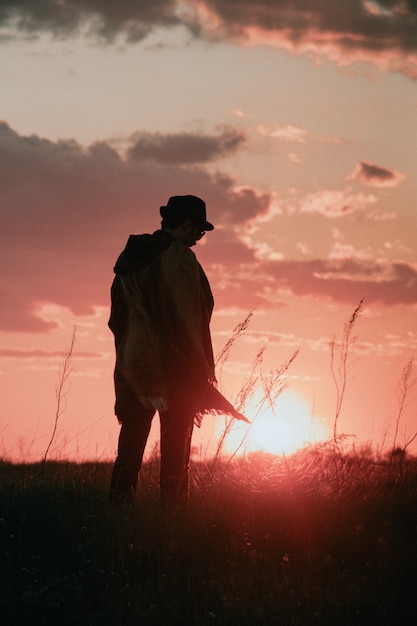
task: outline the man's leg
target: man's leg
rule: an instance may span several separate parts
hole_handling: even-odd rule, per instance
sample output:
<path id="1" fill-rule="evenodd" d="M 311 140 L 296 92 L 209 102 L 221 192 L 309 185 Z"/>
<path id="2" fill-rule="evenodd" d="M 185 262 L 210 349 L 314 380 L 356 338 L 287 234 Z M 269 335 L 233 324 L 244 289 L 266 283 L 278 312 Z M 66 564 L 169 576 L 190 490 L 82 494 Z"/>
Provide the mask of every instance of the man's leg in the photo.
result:
<path id="1" fill-rule="evenodd" d="M 138 474 L 141 468 L 144 451 L 150 430 L 154 411 L 145 408 L 137 399 L 123 415 L 118 414 L 121 422 L 121 428 L 119 436 L 117 457 L 112 472 L 109 497 L 111 503 L 128 503 L 132 501 L 136 488 L 138 478 Z"/>
<path id="2" fill-rule="evenodd" d="M 184 418 L 184 412 L 179 410 L 172 409 L 168 411 L 160 413 L 161 431 L 160 448 L 161 446 L 161 459 L 160 482 L 161 498 L 162 502 L 177 503 L 186 501 L 188 496 L 188 475 L 192 433 L 193 429 L 193 416 L 187 415 Z"/>

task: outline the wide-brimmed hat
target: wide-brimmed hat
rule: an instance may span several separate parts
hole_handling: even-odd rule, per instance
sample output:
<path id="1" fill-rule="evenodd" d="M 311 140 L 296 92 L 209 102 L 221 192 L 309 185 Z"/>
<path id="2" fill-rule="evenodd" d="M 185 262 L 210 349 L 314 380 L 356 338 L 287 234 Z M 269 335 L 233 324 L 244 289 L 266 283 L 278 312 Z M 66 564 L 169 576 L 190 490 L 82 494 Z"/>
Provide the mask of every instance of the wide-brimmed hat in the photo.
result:
<path id="1" fill-rule="evenodd" d="M 214 229 L 214 225 L 207 221 L 206 216 L 206 203 L 201 199 L 192 195 L 184 195 L 170 197 L 166 206 L 160 206 L 160 213 L 161 217 L 173 222 L 179 224 L 189 219 L 204 231 L 209 231 Z"/>

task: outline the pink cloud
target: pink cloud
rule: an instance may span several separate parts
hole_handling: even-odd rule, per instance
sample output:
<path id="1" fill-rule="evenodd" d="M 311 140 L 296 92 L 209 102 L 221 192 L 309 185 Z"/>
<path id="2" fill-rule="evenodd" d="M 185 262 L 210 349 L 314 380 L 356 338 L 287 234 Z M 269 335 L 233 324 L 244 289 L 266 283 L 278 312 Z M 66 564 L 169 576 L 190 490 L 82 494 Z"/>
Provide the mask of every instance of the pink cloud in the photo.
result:
<path id="1" fill-rule="evenodd" d="M 339 260 L 285 261 L 271 262 L 268 267 L 264 265 L 269 275 L 274 277 L 277 289 L 289 289 L 296 296 L 313 296 L 346 303 L 356 303 L 363 299 L 367 303 L 378 302 L 385 305 L 417 304 L 417 269 L 411 265 L 404 263 L 383 264 L 367 260 L 343 258 Z"/>
<path id="2" fill-rule="evenodd" d="M 344 253 L 328 259 L 290 260 L 259 259 L 255 256 L 253 261 L 235 266 L 226 263 L 220 267 L 213 267 L 213 259 L 208 253 L 205 265 L 215 287 L 217 309 L 221 308 L 238 307 L 244 310 L 249 310 L 255 307 L 262 309 L 269 309 L 276 306 L 284 296 L 310 297 L 355 305 L 362 299 L 369 303 L 377 303 L 388 306 L 417 304 L 417 269 L 409 263 L 399 263 L 377 262 L 353 249 L 349 250 L 344 249 Z"/>
<path id="3" fill-rule="evenodd" d="M 229 237 L 227 245 L 221 249 L 214 246 L 219 259 L 233 259 L 233 255 L 245 257 L 245 248 L 239 243 L 230 227 L 244 223 L 267 211 L 270 203 L 269 195 L 260 195 L 251 189 L 236 189 L 234 181 L 227 175 L 212 175 L 192 164 L 188 167 L 153 160 L 123 159 L 106 143 L 95 144 L 85 150 L 74 141 L 52 142 L 36 136 L 21 136 L 4 123 L 0 127 L 0 160 L 4 165 L 0 172 L 0 205 L 2 209 L 2 227 L 0 233 L 2 252 L 2 274 L 0 278 L 0 296 L 3 303 L 0 314 L 0 328 L 12 330 L 43 331 L 53 328 L 54 322 L 39 318 L 38 311 L 43 302 L 52 302 L 71 309 L 77 315 L 93 313 L 95 305 L 108 305 L 113 265 L 130 233 L 155 231 L 160 225 L 159 207 L 173 194 L 193 193 L 206 199 L 210 220 L 216 224 L 216 238 L 223 225 L 229 225 Z"/>
<path id="4" fill-rule="evenodd" d="M 405 175 L 400 172 L 373 164 L 365 162 L 356 163 L 355 171 L 347 177 L 347 180 L 355 180 L 369 187 L 382 188 L 392 188 L 397 186 L 406 179 Z"/>
<path id="5" fill-rule="evenodd" d="M 281 292 L 327 298 L 343 302 L 355 302 L 362 298 L 390 305 L 417 302 L 417 274 L 415 268 L 404 263 L 382 266 L 363 258 L 345 258 L 346 254 L 335 259 L 292 261 L 279 258 L 259 242 L 254 246 L 238 237 L 236 232 L 270 215 L 273 198 L 249 188 L 238 188 L 229 176 L 222 174 L 213 175 L 198 167 L 122 158 L 105 142 L 84 149 L 74 142 L 52 142 L 36 136 L 21 136 L 3 123 L 0 127 L 0 159 L 4 166 L 0 172 L 0 205 L 2 209 L 0 297 L 4 304 L 0 313 L 0 329 L 40 332 L 54 328 L 55 322 L 38 314 L 43 304 L 52 303 L 68 309 L 75 315 L 94 314 L 96 306 L 108 306 L 113 265 L 130 233 L 151 232 L 160 226 L 159 208 L 172 194 L 193 193 L 206 199 L 209 218 L 217 227 L 195 250 L 211 280 L 218 310 L 238 307 L 247 310 L 275 306 Z M 374 202 L 374 197 L 343 192 L 321 192 L 305 196 L 301 201 L 300 220 L 303 211 L 332 216 L 344 215 Z"/>
<path id="6" fill-rule="evenodd" d="M 377 198 L 372 194 L 354 193 L 349 189 L 344 190 L 323 190 L 304 195 L 299 201 L 299 212 L 304 213 L 319 214 L 331 218 L 337 218 L 352 214 L 362 210 L 368 206 L 377 202 Z"/>
<path id="7" fill-rule="evenodd" d="M 287 143 L 305 143 L 308 130 L 292 125 L 281 126 L 277 125 L 271 127 L 261 124 L 258 128 L 258 132 L 262 135 L 268 137 Z"/>
<path id="8" fill-rule="evenodd" d="M 196 0 L 192 3 L 196 9 L 194 19 L 203 33 L 214 39 L 228 39 L 244 45 L 267 45 L 280 47 L 294 54 L 304 54 L 318 58 L 323 56 L 341 65 L 350 65 L 358 60 L 372 63 L 384 71 L 399 71 L 412 78 L 417 78 L 417 41 L 415 35 L 417 8 L 415 3 L 371 2 L 366 3 L 361 0 L 348 0 L 342 4 L 329 0 L 318 3 L 314 0 L 296 0 L 290 4 L 284 0 L 277 0 L 272 3 L 268 0 L 247 0 L 225 3 L 221 0 Z"/>

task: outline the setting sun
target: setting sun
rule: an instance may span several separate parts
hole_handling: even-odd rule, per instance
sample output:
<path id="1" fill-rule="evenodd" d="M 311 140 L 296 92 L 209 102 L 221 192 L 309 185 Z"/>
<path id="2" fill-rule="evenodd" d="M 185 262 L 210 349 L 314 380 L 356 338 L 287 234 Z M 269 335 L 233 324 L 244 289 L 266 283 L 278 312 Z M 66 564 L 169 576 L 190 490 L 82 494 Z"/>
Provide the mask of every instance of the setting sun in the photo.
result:
<path id="1" fill-rule="evenodd" d="M 311 409 L 304 398 L 294 391 L 285 390 L 276 401 L 273 408 L 267 402 L 259 409 L 259 395 L 245 413 L 252 423 L 248 425 L 236 422 L 225 440 L 225 449 L 229 452 L 235 452 L 240 453 L 261 451 L 279 455 L 292 453 L 306 444 L 325 440 L 329 435 L 328 430 L 322 420 L 311 414 Z"/>

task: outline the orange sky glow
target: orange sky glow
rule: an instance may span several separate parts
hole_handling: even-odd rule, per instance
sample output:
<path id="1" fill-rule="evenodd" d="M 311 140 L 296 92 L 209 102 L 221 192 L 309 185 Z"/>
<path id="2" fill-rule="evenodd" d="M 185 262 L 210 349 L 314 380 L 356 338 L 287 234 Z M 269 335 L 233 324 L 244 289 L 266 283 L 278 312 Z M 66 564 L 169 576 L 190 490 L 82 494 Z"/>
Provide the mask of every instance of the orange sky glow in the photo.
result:
<path id="1" fill-rule="evenodd" d="M 362 300 L 349 353 L 347 384 L 337 428 L 357 448 L 368 444 L 378 451 L 406 443 L 417 433 L 416 399 L 417 297 L 417 88 L 417 5 L 410 0 L 347 0 L 342 5 L 331 0 L 259 1 L 176 0 L 106 3 L 42 0 L 7 1 L 0 9 L 0 173 L 1 247 L 0 294 L 0 458 L 30 462 L 42 459 L 53 431 L 57 403 L 55 387 L 75 327 L 75 343 L 51 458 L 113 460 L 119 426 L 113 414 L 113 340 L 107 325 L 113 266 L 130 233 L 150 232 L 159 228 L 159 208 L 173 194 L 196 194 L 206 201 L 209 220 L 217 226 L 194 249 L 209 278 L 215 298 L 212 332 L 215 353 L 219 355 L 235 328 L 252 312 L 250 323 L 218 370 L 220 389 L 235 403 L 261 350 L 262 360 L 253 373 L 259 381 L 245 409 L 254 423 L 249 429 L 238 423 L 225 444 L 226 452 L 265 450 L 279 455 L 332 436 L 337 402 L 337 388 L 332 374 L 330 342 L 343 340 L 343 328 Z M 208 416 L 194 436 L 195 457 L 214 453 L 225 420 Z M 259 410 L 262 383 L 282 369 L 283 392 Z M 156 419 L 148 453 L 158 440 Z M 399 414 L 407 370 L 406 400 Z M 417 437 L 408 450 L 417 454 Z"/>

